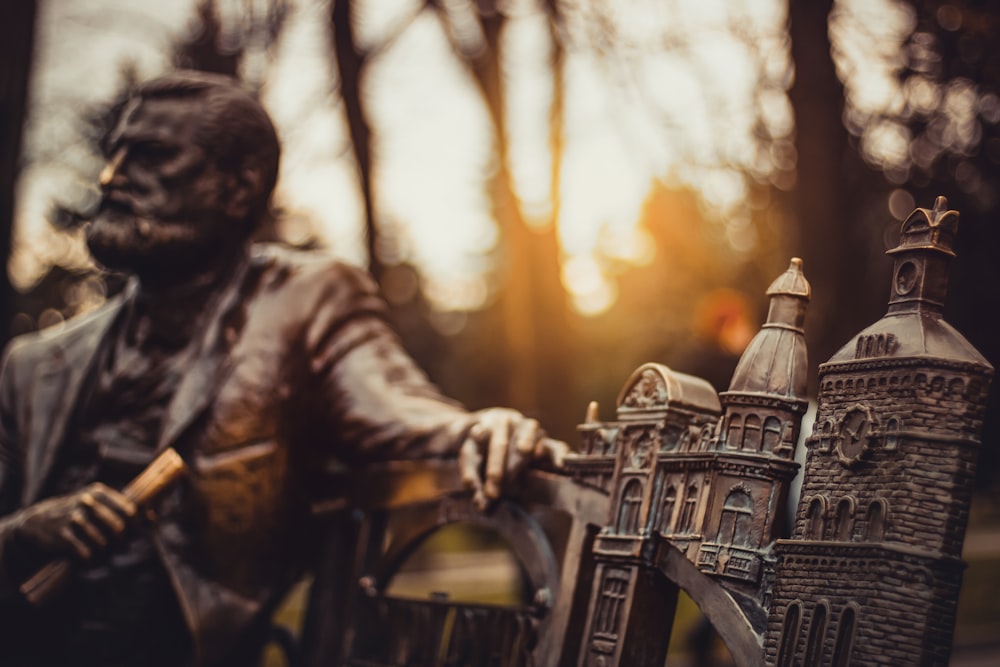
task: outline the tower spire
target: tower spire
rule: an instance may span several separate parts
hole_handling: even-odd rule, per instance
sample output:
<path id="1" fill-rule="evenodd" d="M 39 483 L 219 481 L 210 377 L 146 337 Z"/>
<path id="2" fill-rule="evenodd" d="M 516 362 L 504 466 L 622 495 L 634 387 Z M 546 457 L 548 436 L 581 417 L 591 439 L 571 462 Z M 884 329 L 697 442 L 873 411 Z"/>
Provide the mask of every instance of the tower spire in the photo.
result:
<path id="1" fill-rule="evenodd" d="M 955 255 L 953 248 L 958 226 L 959 212 L 948 209 L 947 199 L 943 196 L 938 196 L 932 209 L 916 208 L 902 224 L 899 245 L 886 253 L 894 257 L 893 280 L 889 302 L 889 313 L 920 311 L 932 314 L 941 314 L 947 291 L 948 268 Z"/>
<path id="2" fill-rule="evenodd" d="M 807 305 L 811 295 L 811 288 L 803 273 L 801 258 L 791 258 L 789 268 L 773 282 L 766 293 L 771 298 L 767 320 L 743 353 L 731 380 L 729 392 L 773 394 L 804 401 L 807 397 L 807 357 L 803 327 Z"/>

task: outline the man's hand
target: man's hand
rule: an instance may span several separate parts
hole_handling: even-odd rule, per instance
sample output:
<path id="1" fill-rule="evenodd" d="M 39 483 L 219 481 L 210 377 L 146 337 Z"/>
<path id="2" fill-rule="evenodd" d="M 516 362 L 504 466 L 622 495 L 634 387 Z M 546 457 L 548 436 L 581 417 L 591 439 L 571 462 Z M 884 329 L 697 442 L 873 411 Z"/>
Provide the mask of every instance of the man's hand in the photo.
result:
<path id="1" fill-rule="evenodd" d="M 136 504 L 123 494 L 100 483 L 94 483 L 77 492 L 41 501 L 25 509 L 13 527 L 12 537 L 20 543 L 32 546 L 50 557 L 74 556 L 86 561 L 106 549 L 111 542 L 125 531 L 130 520 L 135 517 L 138 509 Z"/>
<path id="2" fill-rule="evenodd" d="M 569 449 L 566 443 L 548 438 L 537 420 L 526 417 L 516 410 L 501 408 L 491 408 L 475 413 L 476 420 L 470 429 L 460 451 L 460 464 L 464 483 L 474 490 L 474 503 L 481 509 L 485 509 L 489 502 L 499 498 L 504 485 L 517 477 L 527 464 L 534 460 L 547 459 L 560 468 Z M 485 469 L 481 467 L 485 451 Z"/>

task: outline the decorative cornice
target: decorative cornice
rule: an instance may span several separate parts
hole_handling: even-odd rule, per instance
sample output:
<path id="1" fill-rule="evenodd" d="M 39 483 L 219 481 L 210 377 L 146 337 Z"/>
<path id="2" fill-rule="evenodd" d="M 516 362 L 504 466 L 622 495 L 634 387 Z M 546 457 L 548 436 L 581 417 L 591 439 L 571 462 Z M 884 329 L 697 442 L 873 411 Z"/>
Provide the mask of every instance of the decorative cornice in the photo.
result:
<path id="1" fill-rule="evenodd" d="M 961 559 L 938 552 L 934 552 L 910 546 L 888 543 L 858 543 L 787 539 L 779 539 L 776 543 L 776 554 L 780 560 L 792 557 L 814 558 L 823 560 L 831 564 L 835 561 L 866 560 L 881 562 L 886 561 L 931 567 L 938 566 L 964 568 L 965 564 Z"/>
<path id="2" fill-rule="evenodd" d="M 828 362 L 819 365 L 818 377 L 821 384 L 825 376 L 832 374 L 866 371 L 890 370 L 908 368 L 935 369 L 974 373 L 987 377 L 992 377 L 994 371 L 987 366 L 975 363 L 962 361 L 952 361 L 936 357 L 890 357 L 868 358 L 843 362 Z"/>
<path id="3" fill-rule="evenodd" d="M 771 394 L 744 392 L 721 392 L 720 397 L 725 409 L 731 406 L 744 405 L 760 406 L 790 410 L 797 414 L 802 414 L 808 409 L 808 401 L 797 399 L 781 397 Z"/>

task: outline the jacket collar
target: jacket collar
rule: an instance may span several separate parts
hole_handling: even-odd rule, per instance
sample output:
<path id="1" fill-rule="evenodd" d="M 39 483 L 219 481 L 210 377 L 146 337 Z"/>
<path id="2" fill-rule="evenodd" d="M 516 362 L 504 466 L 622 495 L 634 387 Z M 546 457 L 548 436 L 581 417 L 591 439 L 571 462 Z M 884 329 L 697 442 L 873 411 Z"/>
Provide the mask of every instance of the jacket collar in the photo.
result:
<path id="1" fill-rule="evenodd" d="M 244 285 L 251 258 L 247 255 L 233 267 L 230 278 L 224 283 L 206 306 L 198 329 L 202 332 L 195 339 L 189 371 L 184 374 L 167 410 L 156 449 L 157 453 L 176 444 L 186 430 L 214 399 L 220 386 L 229 375 L 233 366 L 233 360 L 229 353 L 242 328 L 246 310 Z"/>

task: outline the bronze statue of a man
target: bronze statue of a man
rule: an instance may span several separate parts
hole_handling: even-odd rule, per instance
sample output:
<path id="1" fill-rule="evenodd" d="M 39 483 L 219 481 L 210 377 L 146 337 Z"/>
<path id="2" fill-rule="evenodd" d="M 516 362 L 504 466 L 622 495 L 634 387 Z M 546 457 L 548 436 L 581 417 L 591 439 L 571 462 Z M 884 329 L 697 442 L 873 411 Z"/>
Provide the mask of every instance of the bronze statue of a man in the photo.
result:
<path id="1" fill-rule="evenodd" d="M 309 253 L 251 244 L 249 239 L 265 215 L 278 170 L 279 144 L 269 117 L 257 101 L 228 78 L 183 71 L 145 84 L 125 107 L 107 143 L 108 164 L 101 175 L 102 203 L 87 231 L 88 248 L 100 264 L 135 276 L 124 293 L 96 312 L 70 323 L 60 333 L 22 336 L 7 350 L 0 380 L 0 658 L 2 665 L 253 665 L 258 657 L 270 613 L 302 571 L 309 551 L 308 510 L 326 463 L 463 455 L 464 476 L 485 498 L 499 495 L 499 483 L 535 455 L 561 455 L 563 445 L 545 439 L 537 422 L 509 409 L 470 413 L 440 395 L 405 353 L 386 322 L 386 306 L 365 272 Z M 185 458 L 191 473 L 162 496 L 152 519 L 119 490 L 168 446 Z M 21 599 L 19 585 L 50 559 L 68 556 L 76 561 L 75 573 L 54 603 L 35 609 Z M 480 485 L 479 462 L 485 458 L 485 480 Z"/>

